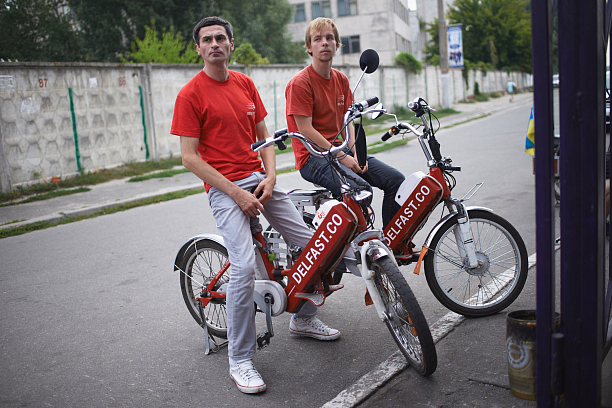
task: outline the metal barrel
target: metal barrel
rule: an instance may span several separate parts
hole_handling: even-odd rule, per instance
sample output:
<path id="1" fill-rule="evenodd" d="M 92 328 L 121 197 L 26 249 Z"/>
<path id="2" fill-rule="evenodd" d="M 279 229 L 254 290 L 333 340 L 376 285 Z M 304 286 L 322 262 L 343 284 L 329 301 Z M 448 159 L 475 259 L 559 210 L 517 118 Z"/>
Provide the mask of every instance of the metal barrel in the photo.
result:
<path id="1" fill-rule="evenodd" d="M 508 364 L 508 371 L 511 393 L 515 396 L 527 400 L 536 401 L 536 310 L 522 310 L 508 313 L 507 318 L 507 330 L 506 334 L 507 342 Z M 557 313 L 556 322 L 558 328 L 559 319 Z"/>

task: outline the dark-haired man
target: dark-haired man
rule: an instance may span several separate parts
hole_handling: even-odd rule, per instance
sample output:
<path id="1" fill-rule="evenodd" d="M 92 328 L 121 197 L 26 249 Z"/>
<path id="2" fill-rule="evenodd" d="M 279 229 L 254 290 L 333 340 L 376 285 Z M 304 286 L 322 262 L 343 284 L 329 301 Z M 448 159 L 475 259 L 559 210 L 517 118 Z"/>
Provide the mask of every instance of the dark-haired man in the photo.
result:
<path id="1" fill-rule="evenodd" d="M 304 248 L 312 235 L 288 197 L 276 184 L 274 147 L 261 149 L 261 161 L 251 149 L 251 144 L 269 136 L 264 120 L 267 113 L 252 80 L 244 74 L 228 70 L 229 54 L 235 48 L 231 23 L 217 17 L 207 17 L 196 25 L 193 32 L 198 54 L 205 60 L 204 68 L 181 89 L 176 100 L 171 134 L 181 136 L 182 164 L 204 181 L 212 212 L 228 253 L 232 272 L 226 297 L 230 375 L 242 393 L 257 393 L 266 390 L 266 385 L 251 361 L 256 349 L 255 311 L 253 295 L 256 264 L 249 219 L 262 213 L 275 229 L 280 232 L 289 245 Z M 292 333 L 322 340 L 332 340 L 341 336 L 339 331 L 328 327 L 315 316 L 317 309 L 313 304 L 307 302 L 291 319 L 290 329 Z"/>

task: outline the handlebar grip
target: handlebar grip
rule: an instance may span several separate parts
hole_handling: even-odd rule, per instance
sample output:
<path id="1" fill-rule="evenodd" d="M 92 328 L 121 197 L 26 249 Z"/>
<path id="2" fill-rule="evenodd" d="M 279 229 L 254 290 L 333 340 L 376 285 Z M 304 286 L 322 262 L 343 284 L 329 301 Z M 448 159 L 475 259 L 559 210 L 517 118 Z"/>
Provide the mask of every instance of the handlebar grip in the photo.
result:
<path id="1" fill-rule="evenodd" d="M 251 145 L 251 149 L 254 151 L 261 146 L 266 143 L 266 141 L 268 140 L 264 139 L 256 142 Z"/>
<path id="2" fill-rule="evenodd" d="M 446 169 L 452 171 L 461 171 L 461 167 L 459 166 L 447 166 L 449 165 L 445 166 Z"/>
<path id="3" fill-rule="evenodd" d="M 373 97 L 366 100 L 367 104 L 367 107 L 372 106 L 378 103 L 379 102 L 379 98 L 377 97 Z"/>
<path id="4" fill-rule="evenodd" d="M 390 129 L 390 130 L 383 134 L 383 136 L 381 138 L 382 141 L 386 141 L 387 140 L 393 136 L 393 129 Z"/>
<path id="5" fill-rule="evenodd" d="M 355 104 L 355 105 L 360 112 L 375 104 L 379 102 L 379 98 L 377 97 L 373 97 L 363 101 Z"/>

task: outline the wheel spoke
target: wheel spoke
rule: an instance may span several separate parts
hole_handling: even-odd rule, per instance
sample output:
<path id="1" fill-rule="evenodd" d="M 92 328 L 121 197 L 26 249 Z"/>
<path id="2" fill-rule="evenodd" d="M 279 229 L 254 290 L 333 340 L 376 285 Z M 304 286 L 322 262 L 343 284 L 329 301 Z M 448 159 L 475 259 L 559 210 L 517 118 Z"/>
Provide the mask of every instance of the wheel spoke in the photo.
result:
<path id="1" fill-rule="evenodd" d="M 464 251 L 462 239 L 457 239 L 456 231 L 457 225 L 456 219 L 449 219 L 439 230 L 430 243 L 431 251 L 426 259 L 426 272 L 429 284 L 439 300 L 452 310 L 470 316 L 484 315 L 494 313 L 499 310 L 496 305 L 504 302 L 503 308 L 507 306 L 509 298 L 515 299 L 524 284 L 527 271 L 525 265 L 524 245 L 518 234 L 508 222 L 491 213 L 479 210 L 469 210 L 470 228 L 474 244 L 474 251 L 479 264 L 474 268 L 467 268 L 465 260 L 458 254 Z"/>

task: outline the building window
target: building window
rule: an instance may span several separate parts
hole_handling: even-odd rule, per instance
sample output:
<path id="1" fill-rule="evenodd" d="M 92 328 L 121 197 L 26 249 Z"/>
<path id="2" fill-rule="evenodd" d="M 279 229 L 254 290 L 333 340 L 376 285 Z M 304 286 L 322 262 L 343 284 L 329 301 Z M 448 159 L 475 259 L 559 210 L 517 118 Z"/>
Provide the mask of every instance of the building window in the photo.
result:
<path id="1" fill-rule="evenodd" d="M 320 17 L 332 18 L 331 12 L 331 10 L 330 1 L 318 1 L 312 3 L 312 19 L 313 19 Z"/>
<path id="2" fill-rule="evenodd" d="M 400 17 L 408 26 L 409 24 L 409 12 L 408 10 L 400 0 L 394 0 L 394 13 Z"/>
<path id="3" fill-rule="evenodd" d="M 304 2 L 299 4 L 295 4 L 294 22 L 302 22 L 306 21 L 305 8 Z"/>
<path id="4" fill-rule="evenodd" d="M 357 36 L 343 37 L 341 37 L 342 49 L 342 54 L 347 54 L 360 53 L 360 40 L 358 34 Z"/>
<path id="5" fill-rule="evenodd" d="M 357 0 L 338 0 L 338 16 L 356 15 L 358 14 L 357 9 Z"/>
<path id="6" fill-rule="evenodd" d="M 395 35 L 396 39 L 396 50 L 400 52 L 406 52 L 411 53 L 411 43 L 403 37 L 396 33 Z"/>

